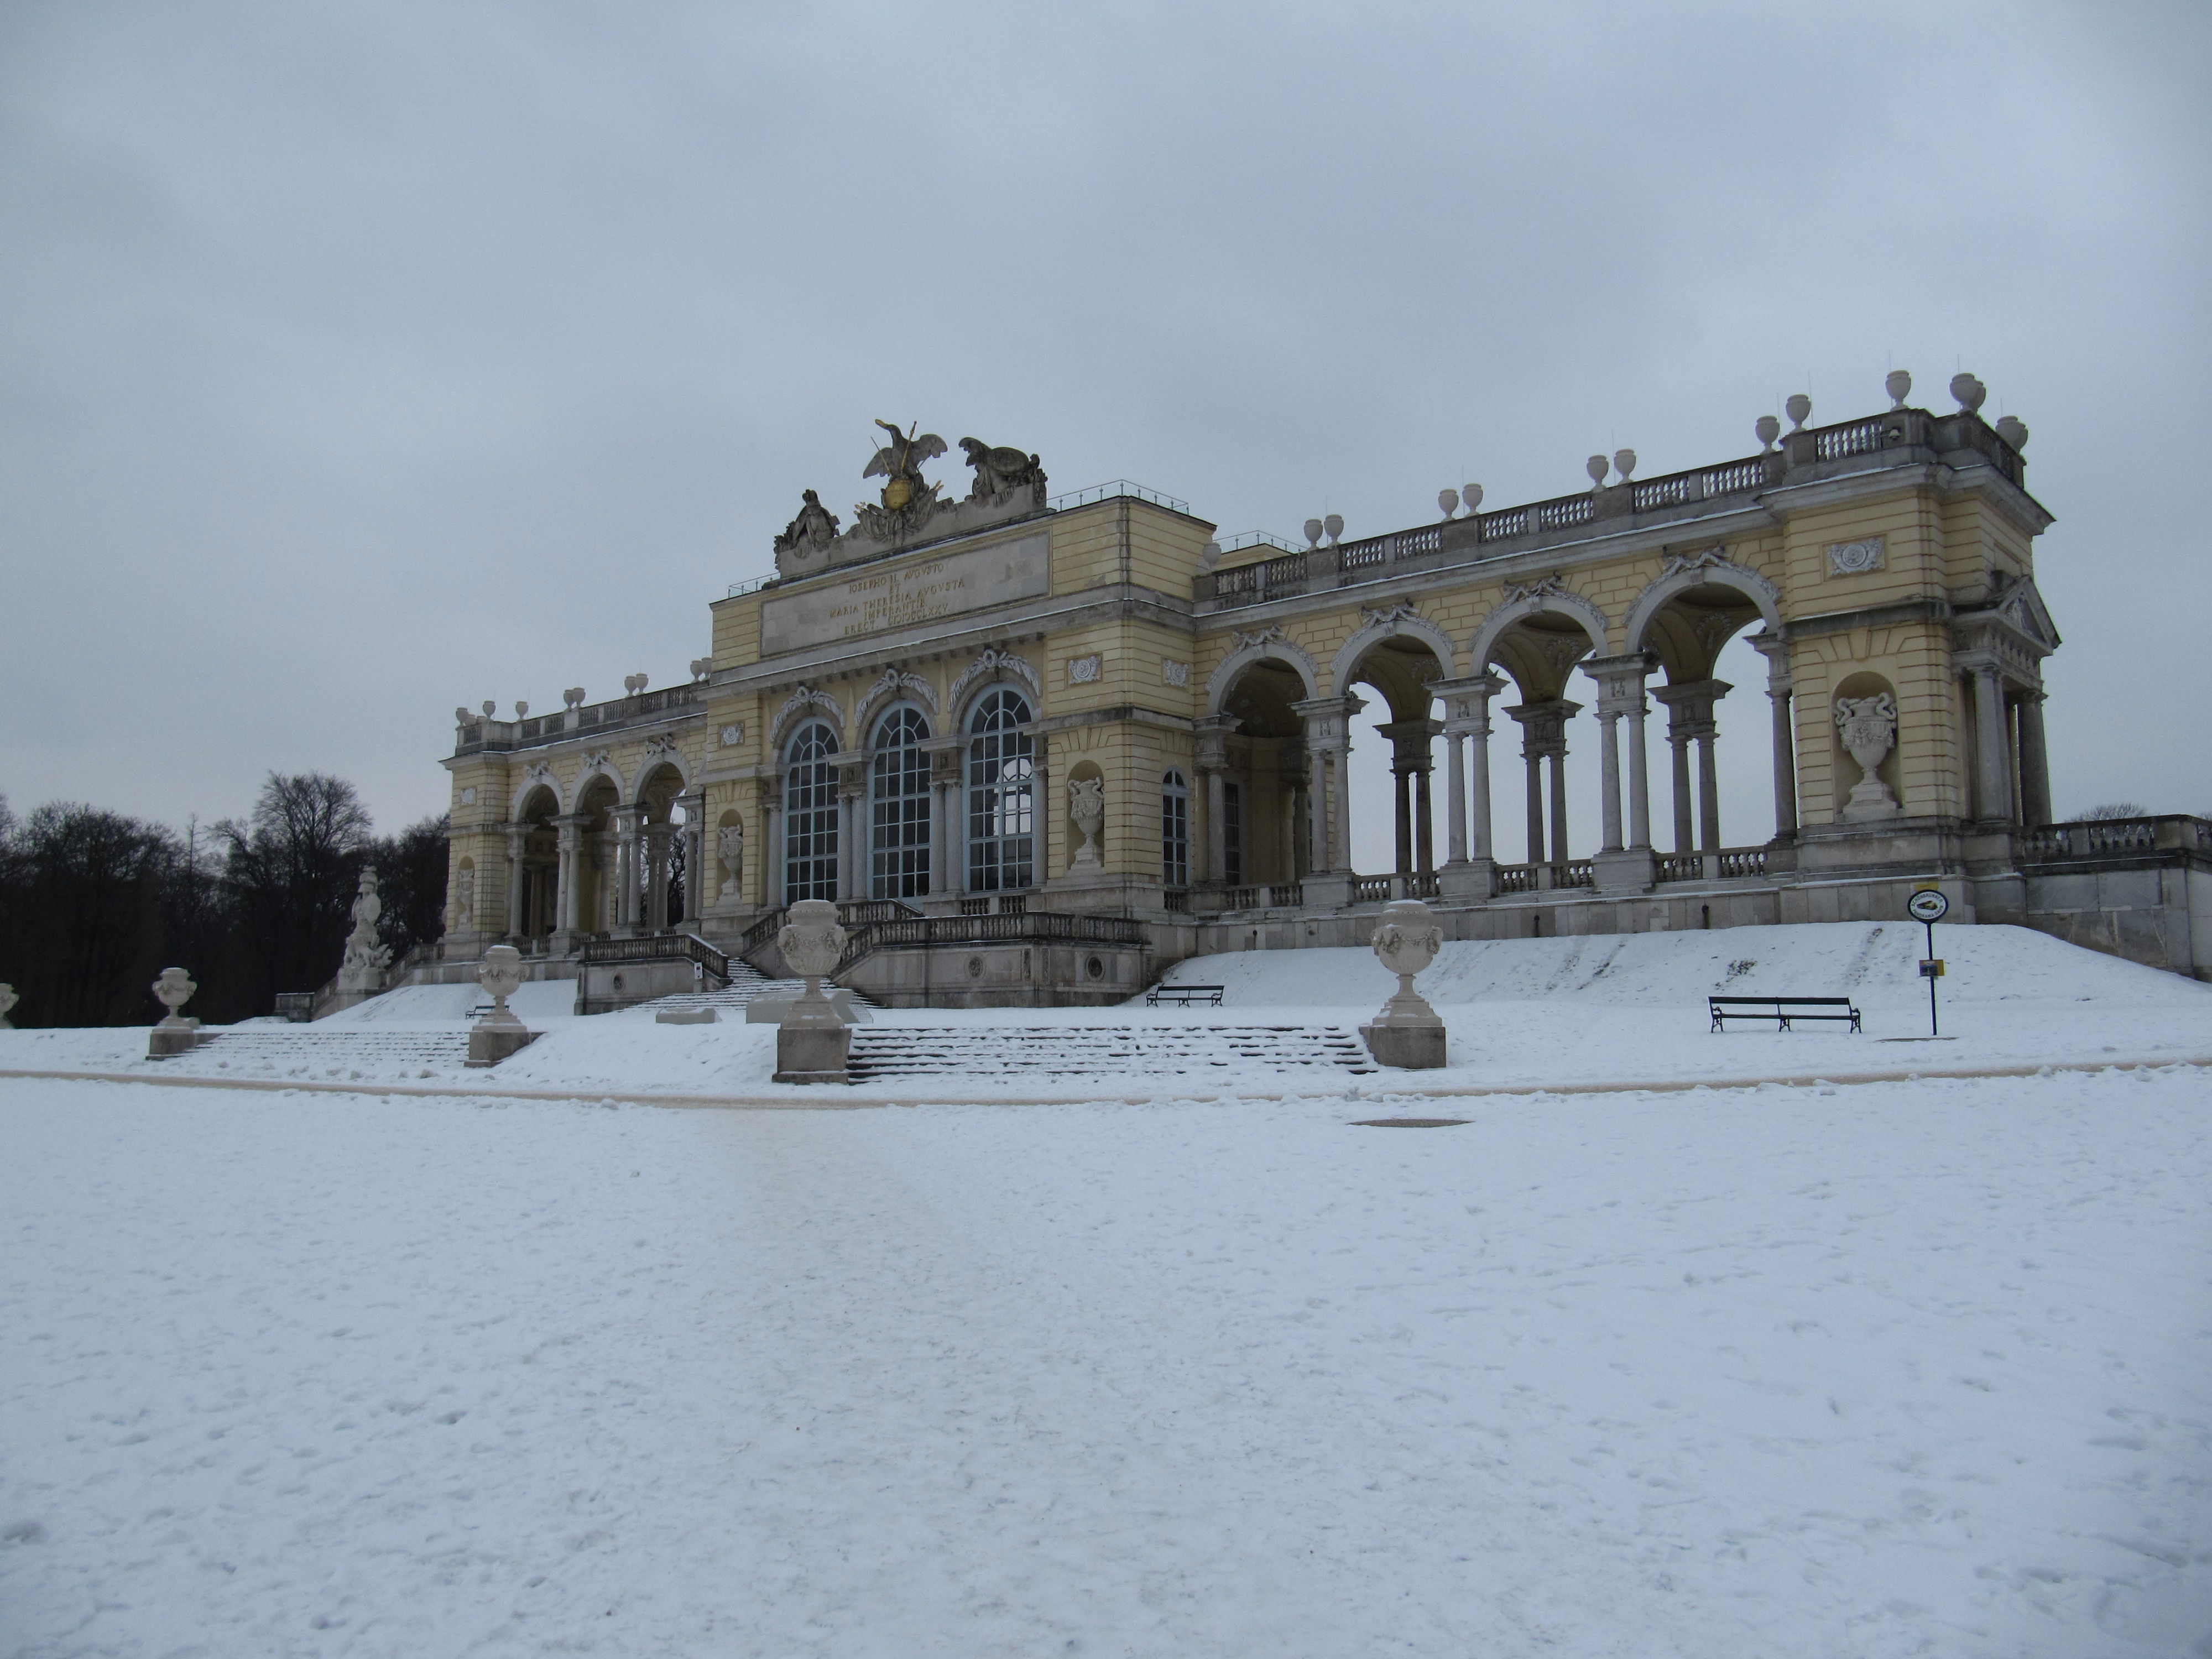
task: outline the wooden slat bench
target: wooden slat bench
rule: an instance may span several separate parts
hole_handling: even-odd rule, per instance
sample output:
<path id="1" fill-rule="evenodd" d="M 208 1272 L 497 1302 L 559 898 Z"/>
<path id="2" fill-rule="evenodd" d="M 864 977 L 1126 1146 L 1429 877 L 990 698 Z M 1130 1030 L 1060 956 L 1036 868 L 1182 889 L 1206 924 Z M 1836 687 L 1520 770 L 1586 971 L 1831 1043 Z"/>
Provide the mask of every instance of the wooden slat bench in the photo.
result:
<path id="1" fill-rule="evenodd" d="M 1724 1030 L 1727 1019 L 1774 1019 L 1778 1031 L 1792 1030 L 1794 1022 L 1805 1020 L 1847 1024 L 1850 1032 L 1861 1032 L 1861 1012 L 1845 997 L 1733 997 L 1715 995 L 1708 998 L 1713 1032 Z"/>
<path id="2" fill-rule="evenodd" d="M 1152 987 L 1145 1000 L 1147 1006 L 1218 1006 L 1222 1005 L 1225 987 L 1219 984 L 1162 984 Z"/>

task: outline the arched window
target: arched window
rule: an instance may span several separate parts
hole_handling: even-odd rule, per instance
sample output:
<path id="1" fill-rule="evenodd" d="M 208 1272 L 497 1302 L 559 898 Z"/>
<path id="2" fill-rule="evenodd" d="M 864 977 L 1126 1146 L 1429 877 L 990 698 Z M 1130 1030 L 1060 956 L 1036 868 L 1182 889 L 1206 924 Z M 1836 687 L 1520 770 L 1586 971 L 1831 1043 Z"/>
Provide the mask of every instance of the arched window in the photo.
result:
<path id="1" fill-rule="evenodd" d="M 931 876 L 930 760 L 921 744 L 929 735 L 926 720 L 918 710 L 909 707 L 894 709 L 876 726 L 872 784 L 872 894 L 877 898 L 911 898 L 927 895 Z"/>
<path id="2" fill-rule="evenodd" d="M 785 788 L 785 902 L 837 898 L 838 836 L 836 741 L 835 731 L 823 721 L 810 721 L 794 736 L 788 746 Z"/>
<path id="3" fill-rule="evenodd" d="M 1171 768 L 1163 776 L 1161 799 L 1161 836 L 1164 884 L 1170 887 L 1188 886 L 1189 877 L 1189 789 L 1183 774 Z"/>
<path id="4" fill-rule="evenodd" d="M 969 751 L 969 890 L 978 891 L 1024 889 L 1034 884 L 1033 740 L 1018 729 L 1032 719 L 1029 707 L 1018 693 L 1002 686 L 985 696 L 971 718 Z"/>

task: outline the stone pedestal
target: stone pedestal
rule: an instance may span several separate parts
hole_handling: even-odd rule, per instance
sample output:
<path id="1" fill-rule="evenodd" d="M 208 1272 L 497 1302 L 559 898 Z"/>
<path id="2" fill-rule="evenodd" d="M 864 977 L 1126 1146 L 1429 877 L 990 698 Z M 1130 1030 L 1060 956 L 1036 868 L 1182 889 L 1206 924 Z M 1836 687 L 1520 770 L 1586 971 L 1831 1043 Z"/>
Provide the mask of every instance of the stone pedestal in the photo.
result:
<path id="1" fill-rule="evenodd" d="M 1389 1024 L 1380 1019 L 1358 1029 L 1376 1063 L 1395 1068 L 1418 1069 L 1441 1068 L 1446 1065 L 1447 1036 L 1442 1022 L 1431 1012 L 1432 1024 Z"/>
<path id="2" fill-rule="evenodd" d="M 801 1023 L 796 1019 L 787 1019 L 777 1030 L 777 1066 L 772 1080 L 787 1084 L 848 1083 L 849 1032 L 844 1024 L 833 1018 L 830 1024 Z"/>
<path id="3" fill-rule="evenodd" d="M 1649 892 L 1656 884 L 1656 856 L 1649 849 L 1630 849 L 1595 854 L 1591 861 L 1596 890 L 1611 894 Z"/>
<path id="4" fill-rule="evenodd" d="M 1449 901 L 1486 901 L 1495 894 L 1495 861 L 1485 856 L 1444 865 L 1439 873 L 1439 896 Z"/>
<path id="5" fill-rule="evenodd" d="M 166 1058 L 189 1052 L 198 1045 L 200 1036 L 198 1021 L 176 1019 L 173 1017 L 159 1023 L 149 1030 L 148 1054 L 150 1059 Z"/>
<path id="6" fill-rule="evenodd" d="M 533 1042 L 538 1036 L 509 1013 L 509 1024 L 495 1024 L 490 1017 L 478 1023 L 471 1032 L 467 1067 L 484 1069 L 495 1066 Z"/>

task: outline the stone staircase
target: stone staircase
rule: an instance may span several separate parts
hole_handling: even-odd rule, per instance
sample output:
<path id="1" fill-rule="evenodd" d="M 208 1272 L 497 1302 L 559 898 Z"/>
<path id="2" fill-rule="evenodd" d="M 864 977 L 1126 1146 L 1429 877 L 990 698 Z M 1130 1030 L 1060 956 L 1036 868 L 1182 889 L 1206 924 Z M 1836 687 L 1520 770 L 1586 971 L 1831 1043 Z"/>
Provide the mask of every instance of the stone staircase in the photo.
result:
<path id="1" fill-rule="evenodd" d="M 1371 1073 L 1377 1069 L 1357 1035 L 1334 1026 L 1243 1024 L 1198 1026 L 863 1026 L 854 1028 L 848 1066 L 854 1081 L 945 1075 L 992 1080 L 1079 1077 L 1176 1077 L 1222 1083 L 1254 1072 L 1295 1074 Z"/>
<path id="2" fill-rule="evenodd" d="M 370 1075 L 388 1078 L 407 1071 L 459 1067 L 466 1061 L 469 1041 L 466 1030 L 387 1030 L 368 1026 L 331 1029 L 296 1026 L 227 1030 L 207 1035 L 190 1053 L 161 1063 L 164 1068 L 191 1072 L 231 1071 L 254 1076 L 295 1076 L 312 1080 Z"/>

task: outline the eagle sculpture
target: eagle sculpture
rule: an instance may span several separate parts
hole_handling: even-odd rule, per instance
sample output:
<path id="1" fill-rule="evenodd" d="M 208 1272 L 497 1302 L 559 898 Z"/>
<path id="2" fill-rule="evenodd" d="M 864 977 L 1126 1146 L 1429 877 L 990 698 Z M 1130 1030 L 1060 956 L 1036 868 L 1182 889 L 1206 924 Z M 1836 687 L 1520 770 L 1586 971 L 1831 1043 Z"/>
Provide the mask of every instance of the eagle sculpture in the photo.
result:
<path id="1" fill-rule="evenodd" d="M 874 423 L 890 434 L 890 441 L 878 449 L 864 471 L 863 478 L 881 477 L 889 481 L 905 479 L 919 492 L 923 484 L 920 467 L 924 461 L 947 454 L 948 449 L 945 441 L 935 433 L 915 436 L 911 429 L 903 434 L 894 423 L 878 419 Z"/>

